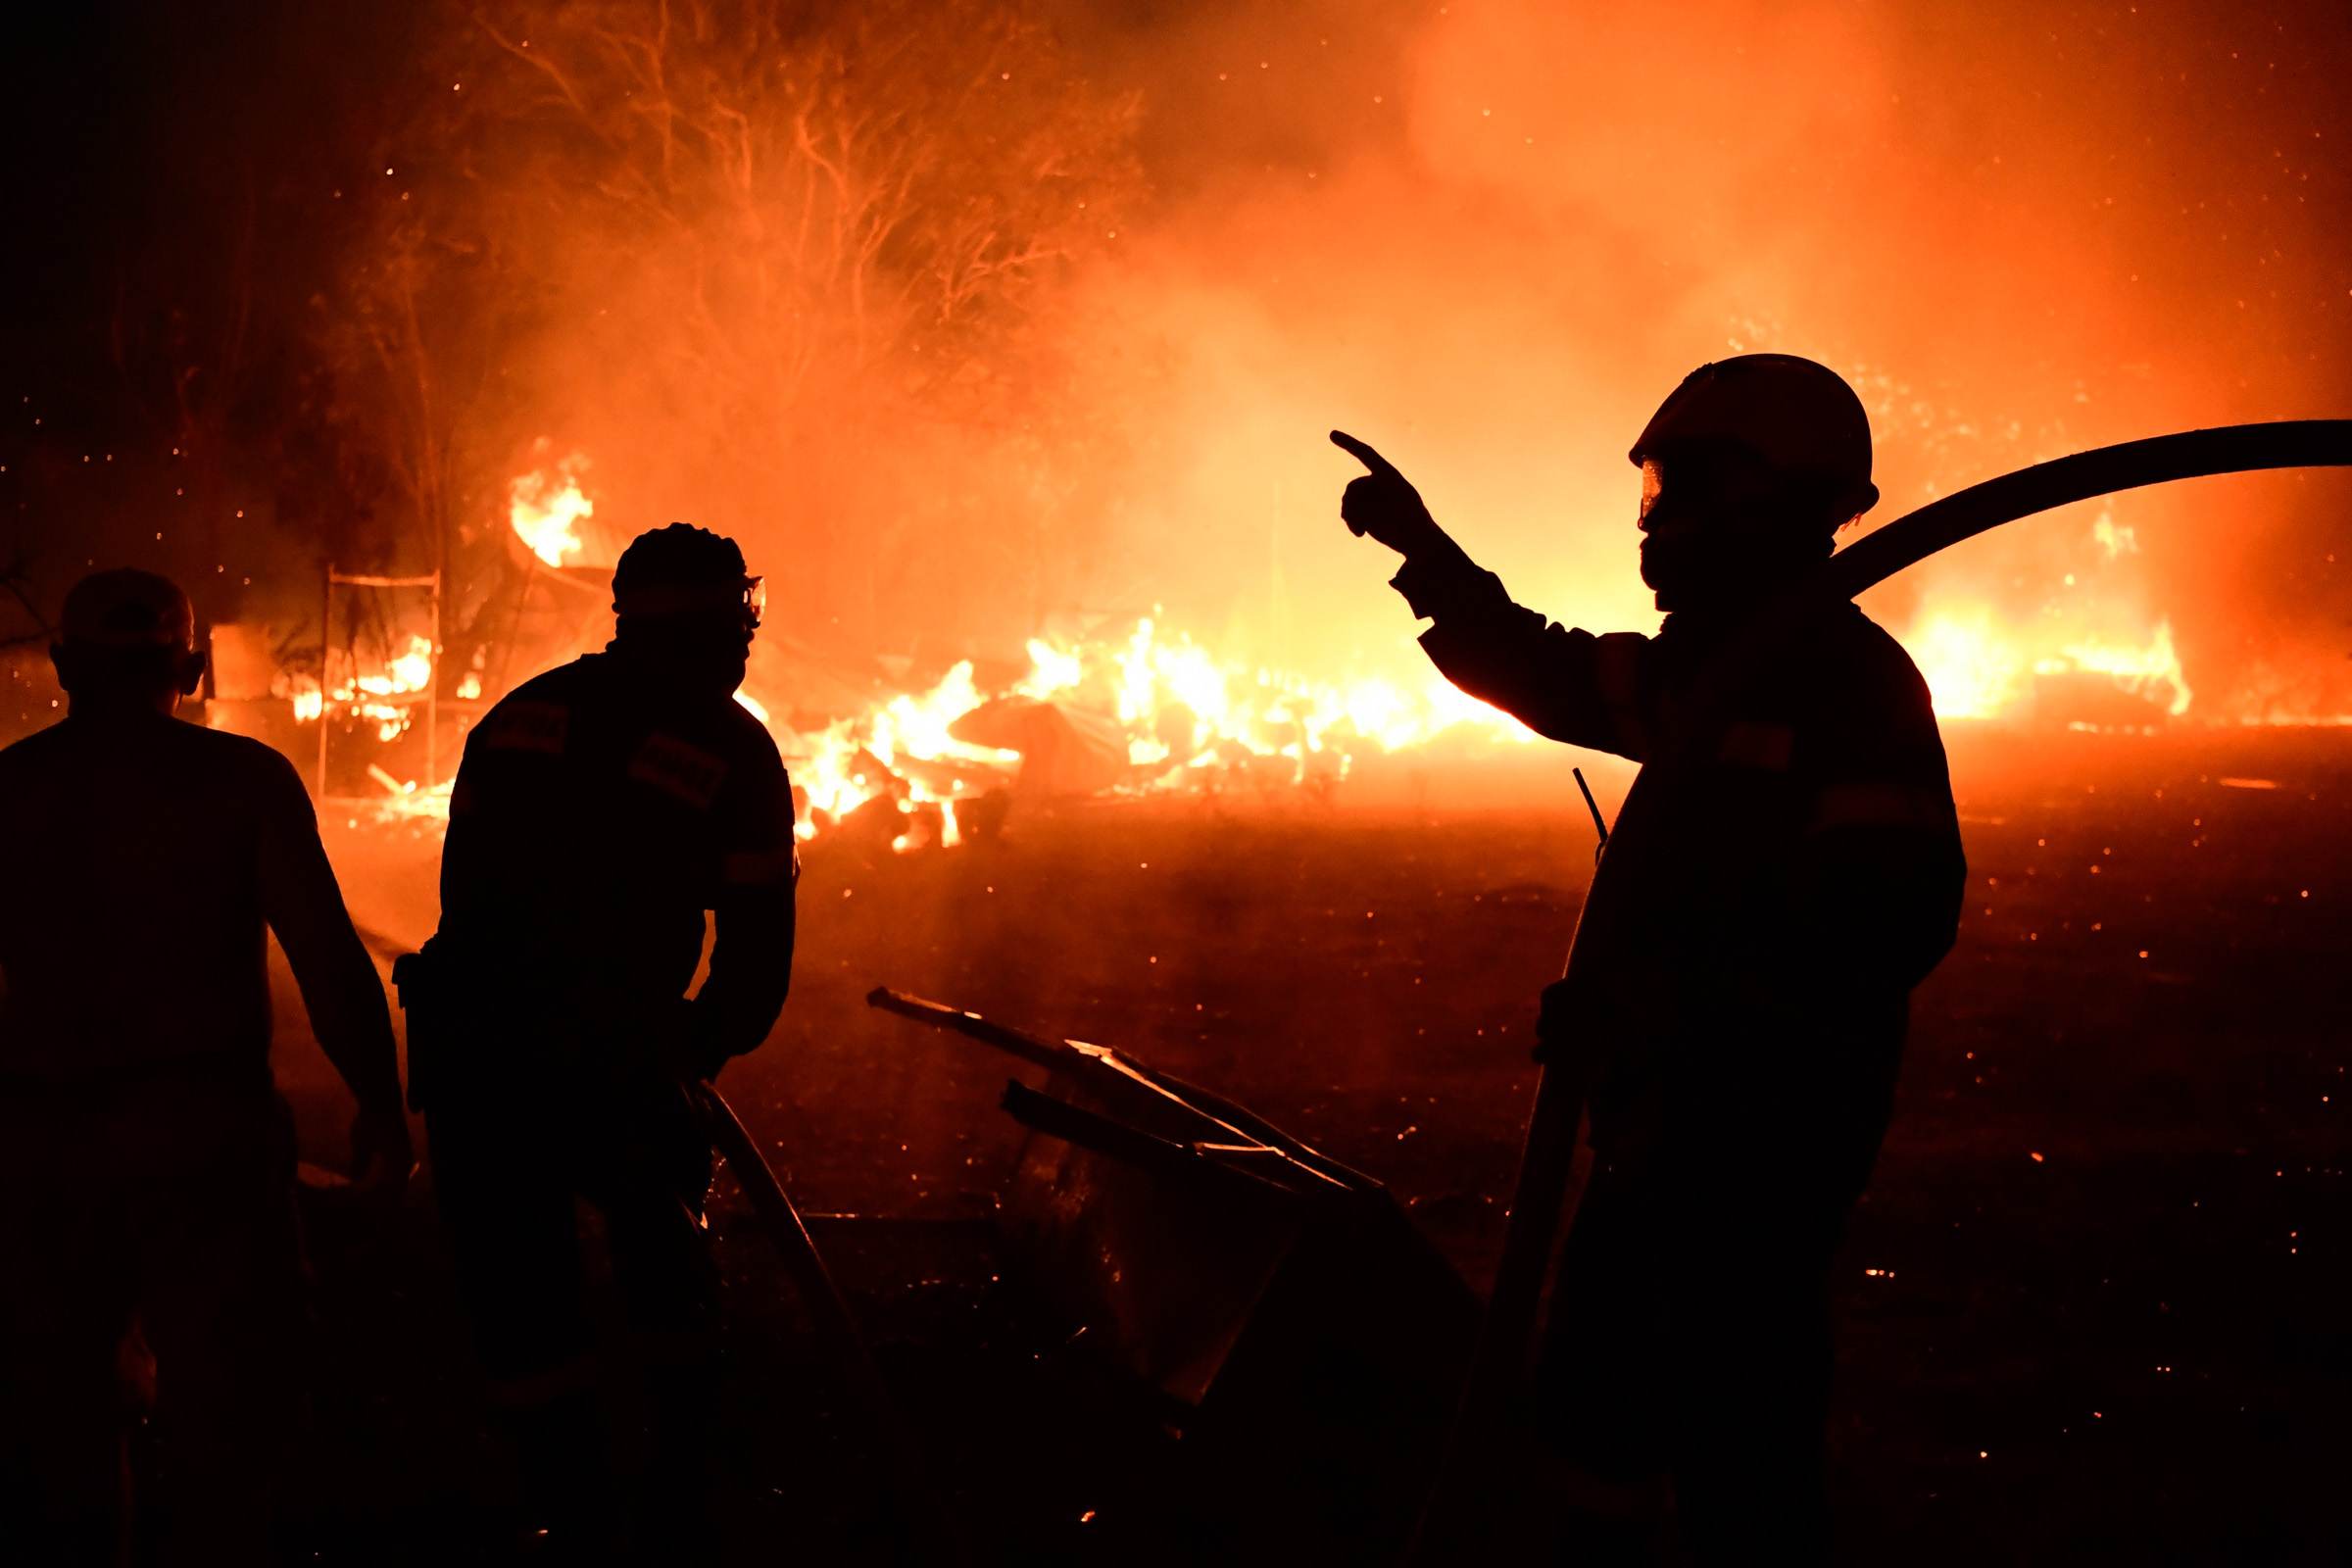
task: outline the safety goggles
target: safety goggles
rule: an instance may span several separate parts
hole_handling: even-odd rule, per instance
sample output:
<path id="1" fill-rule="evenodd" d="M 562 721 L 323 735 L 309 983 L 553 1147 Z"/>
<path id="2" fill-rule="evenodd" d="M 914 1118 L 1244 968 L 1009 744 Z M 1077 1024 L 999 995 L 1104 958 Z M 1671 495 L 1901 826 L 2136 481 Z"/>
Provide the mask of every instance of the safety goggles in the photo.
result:
<path id="1" fill-rule="evenodd" d="M 1640 520 L 1644 531 L 1730 518 L 1772 507 L 1787 495 L 1789 481 L 1762 466 L 1758 460 L 1739 452 L 1702 450 L 1696 453 L 1642 460 Z"/>
<path id="2" fill-rule="evenodd" d="M 658 616 L 681 613 L 739 611 L 748 629 L 758 630 L 767 602 L 764 575 L 746 574 L 731 589 L 723 584 L 705 586 L 669 584 L 643 585 L 616 595 L 612 609 L 619 616 Z"/>

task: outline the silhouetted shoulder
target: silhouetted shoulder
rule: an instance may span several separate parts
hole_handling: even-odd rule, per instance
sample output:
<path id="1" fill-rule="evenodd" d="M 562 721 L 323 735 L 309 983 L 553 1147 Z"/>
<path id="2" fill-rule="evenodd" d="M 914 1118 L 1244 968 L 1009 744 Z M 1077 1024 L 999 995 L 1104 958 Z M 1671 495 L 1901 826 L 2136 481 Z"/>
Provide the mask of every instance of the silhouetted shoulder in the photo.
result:
<path id="1" fill-rule="evenodd" d="M 781 753 L 768 729 L 743 706 L 730 698 L 722 706 L 725 710 L 715 721 L 729 755 L 756 768 L 782 770 Z"/>
<path id="2" fill-rule="evenodd" d="M 1877 710 L 1914 714 L 1932 719 L 1933 706 L 1929 690 L 1913 660 L 1898 641 L 1860 611 L 1849 608 L 1832 618 L 1813 647 L 1814 674 L 1826 696 L 1858 704 Z"/>
<path id="3" fill-rule="evenodd" d="M 46 760 L 63 746 L 61 734 L 65 727 L 61 720 L 0 749 L 0 783 L 41 767 Z"/>
<path id="4" fill-rule="evenodd" d="M 258 820 L 300 833 L 315 833 L 316 808 L 297 765 L 272 747 L 252 738 L 190 723 L 173 722 L 166 726 L 172 734 L 168 767 L 191 780 L 209 780 L 215 798 L 242 803 Z"/>
<path id="5" fill-rule="evenodd" d="M 225 770 L 241 770 L 275 783 L 286 783 L 301 789 L 301 775 L 292 760 L 271 746 L 250 737 L 185 722 L 175 724 L 182 744 L 192 758 L 202 759 L 199 764 Z"/>
<path id="6" fill-rule="evenodd" d="M 0 786 L 12 779 L 53 778 L 77 766 L 115 765 L 98 760 L 119 757 L 127 751 L 148 760 L 148 764 L 181 775 L 193 782 L 226 782 L 279 795 L 286 791 L 306 793 L 295 764 L 274 749 L 255 739 L 175 718 L 158 717 L 136 721 L 135 726 L 103 728 L 72 720 L 62 721 L 0 751 Z"/>
<path id="7" fill-rule="evenodd" d="M 493 712 L 512 704 L 564 703 L 599 689 L 603 683 L 599 678 L 602 656 L 589 655 L 532 676 L 509 690 L 492 709 Z"/>
<path id="8" fill-rule="evenodd" d="M 577 732 L 577 715 L 583 710 L 593 713 L 604 706 L 599 697 L 603 688 L 589 656 L 528 678 L 507 692 L 472 725 L 466 737 L 466 757 L 470 762 L 496 758 L 545 760 L 564 756 Z"/>
<path id="9" fill-rule="evenodd" d="M 56 775 L 64 754 L 60 733 L 65 726 L 60 722 L 19 740 L 0 750 L 0 834 L 22 843 L 22 835 L 38 830 L 41 815 L 37 806 L 42 794 L 41 779 Z"/>
<path id="10" fill-rule="evenodd" d="M 1948 798 L 1943 751 L 1929 689 L 1907 653 L 1896 640 L 1850 606 L 1824 622 L 1808 648 L 1801 668 L 1802 689 L 1796 700 L 1799 764 L 1805 772 L 1823 779 L 1890 779 Z"/>

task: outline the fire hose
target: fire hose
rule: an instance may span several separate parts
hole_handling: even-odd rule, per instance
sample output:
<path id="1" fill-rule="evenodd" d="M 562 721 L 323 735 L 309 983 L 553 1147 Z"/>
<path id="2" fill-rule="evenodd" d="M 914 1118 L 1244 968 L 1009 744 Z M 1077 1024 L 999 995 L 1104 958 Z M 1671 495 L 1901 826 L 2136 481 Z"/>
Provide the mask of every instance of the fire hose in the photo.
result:
<path id="1" fill-rule="evenodd" d="M 848 1303 L 789 1196 L 751 1134 L 713 1084 L 689 1086 L 702 1104 L 712 1143 L 751 1202 L 818 1332 L 819 1340 L 829 1347 L 851 1403 L 889 1466 L 883 1489 L 893 1504 L 899 1560 L 913 1565 L 951 1564 L 964 1559 L 960 1544 L 929 1476 L 929 1469 L 901 1417 Z"/>
<path id="2" fill-rule="evenodd" d="M 1795 631 L 1822 610 L 1845 601 L 1928 557 L 2006 523 L 2088 498 L 2187 478 L 2293 467 L 2352 466 L 2352 418 L 2236 425 L 2175 433 L 2086 451 L 1988 479 L 1912 512 L 1857 540 L 1757 613 L 1695 678 L 1688 715 L 1670 746 L 1637 775 L 1602 853 L 1572 937 L 1562 980 L 1573 982 L 1583 974 L 1578 956 L 1606 946 L 1602 938 L 1639 878 L 1650 835 L 1644 785 L 1661 760 L 1670 765 L 1702 755 L 1720 736 L 1728 705 Z M 1498 1264 L 1451 1440 L 1407 1558 L 1417 1564 L 1448 1563 L 1477 1515 L 1480 1472 L 1523 1376 L 1543 1291 L 1562 1219 L 1592 1063 L 1571 1061 L 1572 1043 L 1546 1040 Z"/>

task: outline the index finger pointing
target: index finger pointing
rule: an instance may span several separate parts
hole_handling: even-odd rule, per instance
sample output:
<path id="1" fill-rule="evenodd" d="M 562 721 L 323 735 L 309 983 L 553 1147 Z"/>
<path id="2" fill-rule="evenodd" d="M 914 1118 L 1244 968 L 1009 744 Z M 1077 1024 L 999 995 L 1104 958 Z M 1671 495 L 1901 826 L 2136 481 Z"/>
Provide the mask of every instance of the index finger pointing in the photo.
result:
<path id="1" fill-rule="evenodd" d="M 1334 429 L 1328 434 L 1332 443 L 1358 460 L 1375 475 L 1395 475 L 1399 471 L 1369 444 L 1343 431 Z"/>

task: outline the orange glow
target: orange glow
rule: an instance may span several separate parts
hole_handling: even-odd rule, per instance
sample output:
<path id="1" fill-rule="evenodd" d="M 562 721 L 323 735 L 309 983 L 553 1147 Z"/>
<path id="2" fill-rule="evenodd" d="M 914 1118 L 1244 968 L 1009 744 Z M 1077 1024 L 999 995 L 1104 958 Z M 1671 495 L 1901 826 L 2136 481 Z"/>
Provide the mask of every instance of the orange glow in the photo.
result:
<path id="1" fill-rule="evenodd" d="M 837 720 L 819 732 L 801 736 L 768 720 L 764 707 L 747 696 L 737 699 L 775 733 L 811 808 L 837 821 L 901 783 L 896 767 L 906 760 L 984 762 L 1008 774 L 1019 754 L 958 742 L 948 731 L 955 720 L 982 705 L 983 697 L 973 683 L 971 662 L 963 661 L 927 692 L 898 695 L 857 718 Z M 906 804 L 941 806 L 943 846 L 955 840 L 954 786 L 944 795 L 921 781 L 904 781 Z M 798 830 L 803 839 L 815 836 L 817 824 L 804 816 Z M 893 847 L 904 852 L 913 841 L 903 833 L 894 838 Z"/>
<path id="2" fill-rule="evenodd" d="M 1065 702 L 1073 712 L 1110 715 L 1124 761 L 1112 790 L 1135 794 L 1211 788 L 1228 774 L 1287 785 L 1347 777 L 1355 755 L 1407 749 L 1458 725 L 1474 726 L 1504 742 L 1534 739 L 1517 721 L 1464 696 L 1432 673 L 1418 688 L 1376 679 L 1323 684 L 1220 659 L 1186 635 L 1170 636 L 1148 617 L 1122 639 L 1069 644 L 1030 639 L 1028 671 L 1000 692 L 983 692 L 968 662 L 958 662 L 930 690 L 895 696 L 813 733 L 798 733 L 770 718 L 768 705 L 746 694 L 737 699 L 775 733 L 812 810 L 799 830 L 805 840 L 821 832 L 820 821 L 837 821 L 890 791 L 899 791 L 906 808 L 939 807 L 942 848 L 963 840 L 959 808 L 974 790 L 1012 782 L 1024 758 L 1018 752 L 959 740 L 953 727 L 996 697 Z M 902 771 L 908 764 L 941 764 L 956 775 L 943 784 L 928 766 L 909 778 Z M 893 846 L 904 851 L 921 841 L 901 833 Z"/>
<path id="3" fill-rule="evenodd" d="M 1981 719 L 2033 716 L 2035 680 L 2081 674 L 2106 677 L 2119 695 L 2147 705 L 2150 717 L 2181 718 L 2190 711 L 2193 696 L 2177 652 L 2169 620 L 2159 619 L 2143 643 L 2111 643 L 2093 636 L 2039 637 L 2008 627 L 1989 605 L 1979 605 L 1963 611 L 1933 611 L 1923 615 L 1901 639 L 1927 681 L 1939 717 Z"/>
<path id="4" fill-rule="evenodd" d="M 1487 713 L 1433 679 L 1387 579 L 1395 559 L 1339 525 L 1337 496 L 1357 470 L 1322 439 L 1336 425 L 1374 441 L 1520 603 L 1597 633 L 1656 625 L 1635 565 L 1641 480 L 1625 454 L 1658 401 L 1696 364 L 1761 349 L 1811 355 L 1849 378 L 1871 414 L 1881 501 L 1865 527 L 2031 463 L 2166 430 L 2341 412 L 2346 393 L 2339 93 L 2323 49 L 2239 50 L 2228 11 L 2053 16 L 2006 47 L 1954 48 L 1948 7 L 1771 6 L 1740 0 L 1644 9 L 1457 0 L 1337 29 L 1339 7 L 980 7 L 957 28 L 929 26 L 922 7 L 749 8 L 743 26 L 662 26 L 659 8 L 534 7 L 528 53 L 452 10 L 424 29 L 447 72 L 414 77 L 383 117 L 398 191 L 355 216 L 321 320 L 416 321 L 397 356 L 357 332 L 331 350 L 358 407 L 419 410 L 373 434 L 421 504 L 379 509 L 508 556 L 584 574 L 629 533 L 675 516 L 728 533 L 771 579 L 770 625 L 846 669 L 882 653 L 924 657 L 924 680 L 859 713 L 795 711 L 811 695 L 756 683 L 820 811 L 846 814 L 899 778 L 948 834 L 975 827 L 940 763 L 1014 768 L 949 744 L 964 705 L 1020 697 L 1101 716 L 1134 789 L 1174 787 L 1223 770 L 1302 780 Z M 1919 659 L 1945 717 L 2112 724 L 2279 722 L 2352 709 L 2342 639 L 2341 473 L 2155 487 L 2006 528 L 1907 573 L 1865 605 Z M 1029 646 L 1029 671 L 1010 686 L 924 690 L 958 652 Z M 1119 612 L 1085 647 L 1043 633 Z M 753 19 L 793 16 L 782 53 Z M 2084 74 L 2126 39 L 2131 70 Z M 453 594 L 485 567 L 459 551 Z"/>
<path id="5" fill-rule="evenodd" d="M 1937 714 L 1945 719 L 1992 717 L 2016 698 L 2023 686 L 2027 661 L 1993 626 L 1990 612 L 1981 609 L 1966 618 L 1941 613 L 1925 618 L 1903 641 L 1929 686 Z"/>
<path id="6" fill-rule="evenodd" d="M 388 659 L 380 670 L 361 675 L 346 668 L 325 693 L 316 679 L 307 675 L 293 678 L 287 691 L 296 722 L 313 722 L 322 717 L 331 695 L 332 704 L 351 718 L 374 721 L 379 741 L 392 742 L 412 726 L 413 705 L 392 700 L 428 690 L 433 679 L 436 653 L 428 637 L 411 634 L 403 652 Z M 330 667 L 344 662 L 344 652 L 330 650 Z"/>
<path id="7" fill-rule="evenodd" d="M 2186 714 L 2193 699 L 2175 650 L 2169 621 L 2159 621 L 2147 646 L 2138 649 L 2103 645 L 2093 641 L 2070 645 L 2055 659 L 2036 662 L 2037 673 L 2063 673 L 2074 669 L 2112 677 L 2120 689 L 2164 704 L 2167 714 L 2177 717 Z"/>
<path id="8" fill-rule="evenodd" d="M 519 540 L 545 564 L 559 567 L 579 555 L 584 547 L 575 525 L 595 513 L 595 503 L 582 492 L 578 476 L 589 466 L 584 455 L 575 452 L 549 466 L 515 477 L 510 485 L 510 522 Z"/>

